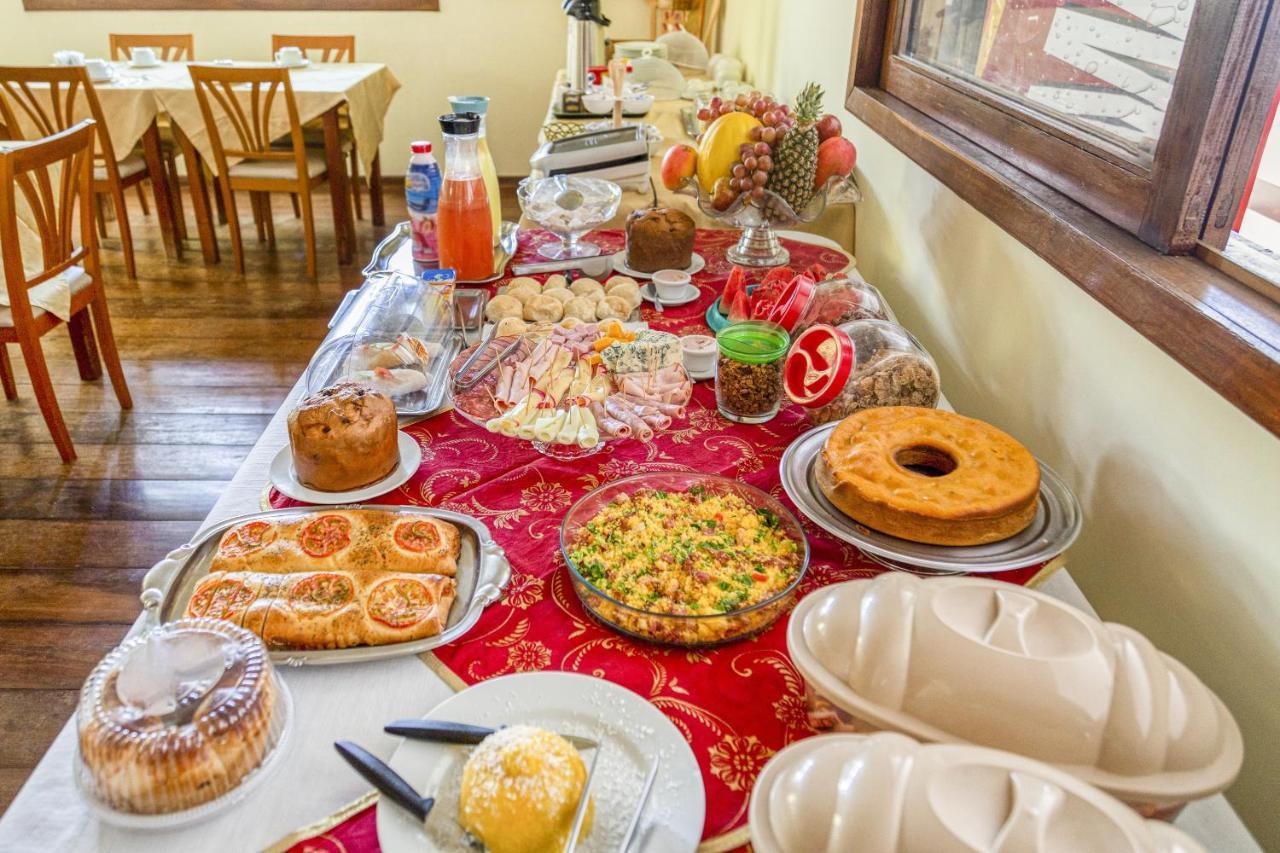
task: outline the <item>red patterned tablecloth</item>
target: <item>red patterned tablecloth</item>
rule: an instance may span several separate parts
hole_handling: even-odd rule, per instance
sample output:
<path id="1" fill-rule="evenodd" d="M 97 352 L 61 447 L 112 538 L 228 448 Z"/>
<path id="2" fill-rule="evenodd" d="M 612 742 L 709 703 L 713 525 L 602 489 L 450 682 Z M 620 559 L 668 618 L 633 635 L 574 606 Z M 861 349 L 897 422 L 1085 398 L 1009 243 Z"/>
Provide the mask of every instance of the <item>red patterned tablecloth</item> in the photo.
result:
<path id="1" fill-rule="evenodd" d="M 376 502 L 443 507 L 483 519 L 510 559 L 514 576 L 502 600 L 488 609 L 467 638 L 424 657 L 452 684 L 460 686 L 511 673 L 543 670 L 578 671 L 620 683 L 650 700 L 685 734 L 701 767 L 706 793 L 705 849 L 724 850 L 744 844 L 747 804 L 754 779 L 769 757 L 788 743 L 814 733 L 807 723 L 803 684 L 786 653 L 786 617 L 754 639 L 710 650 L 687 650 L 635 642 L 592 621 L 580 606 L 558 547 L 559 525 L 569 505 L 598 485 L 623 476 L 655 470 L 695 470 L 731 476 L 769 492 L 794 509 L 779 483 L 778 462 L 785 449 L 807 426 L 799 407 L 786 405 L 773 421 L 756 426 L 731 423 L 717 413 L 712 382 L 697 383 L 687 417 L 646 445 L 638 441 L 614 442 L 596 455 L 568 463 L 540 456 L 529 443 L 492 434 L 449 411 L 404 428 L 422 446 L 422 465 L 411 481 Z M 702 318 L 732 269 L 723 256 L 737 232 L 700 230 L 695 247 L 707 260 L 706 269 L 695 277 L 700 299 L 657 315 L 646 302 L 641 314 L 651 327 L 676 332 L 707 331 Z M 831 583 L 878 574 L 886 569 L 864 557 L 857 549 L 830 536 L 797 512 L 811 543 L 811 564 L 800 594 Z M 805 243 L 787 242 L 797 269 L 818 262 L 837 270 L 847 262 L 842 253 Z M 349 831 L 346 849 L 369 849 L 363 826 L 373 819 L 366 808 L 330 832 Z M 549 234 L 522 235 L 517 260 L 529 259 Z M 607 250 L 621 249 L 622 234 L 596 231 L 590 238 Z M 995 575 L 1016 584 L 1029 582 L 1042 566 Z M 272 491 L 270 504 L 280 507 L 298 504 Z"/>

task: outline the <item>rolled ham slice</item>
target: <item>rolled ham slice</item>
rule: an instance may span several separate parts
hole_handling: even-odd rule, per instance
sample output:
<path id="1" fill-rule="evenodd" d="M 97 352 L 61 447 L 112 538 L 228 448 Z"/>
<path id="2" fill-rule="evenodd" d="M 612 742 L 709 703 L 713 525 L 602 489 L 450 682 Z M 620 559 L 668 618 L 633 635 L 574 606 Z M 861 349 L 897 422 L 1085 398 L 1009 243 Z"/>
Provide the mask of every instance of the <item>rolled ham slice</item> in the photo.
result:
<path id="1" fill-rule="evenodd" d="M 631 434 L 631 427 L 624 422 L 609 415 L 602 404 L 597 401 L 591 401 L 588 407 L 595 419 L 599 432 L 607 437 L 628 438 Z"/>
<path id="2" fill-rule="evenodd" d="M 683 417 L 684 412 L 684 406 L 675 402 L 667 402 L 634 396 L 626 393 L 615 395 L 622 400 L 638 406 L 647 406 L 671 418 Z"/>
<path id="3" fill-rule="evenodd" d="M 652 427 L 636 414 L 635 410 L 631 408 L 625 403 L 611 396 L 604 404 L 607 413 L 612 417 L 624 422 L 630 427 L 633 436 L 645 442 L 651 441 L 653 434 Z"/>

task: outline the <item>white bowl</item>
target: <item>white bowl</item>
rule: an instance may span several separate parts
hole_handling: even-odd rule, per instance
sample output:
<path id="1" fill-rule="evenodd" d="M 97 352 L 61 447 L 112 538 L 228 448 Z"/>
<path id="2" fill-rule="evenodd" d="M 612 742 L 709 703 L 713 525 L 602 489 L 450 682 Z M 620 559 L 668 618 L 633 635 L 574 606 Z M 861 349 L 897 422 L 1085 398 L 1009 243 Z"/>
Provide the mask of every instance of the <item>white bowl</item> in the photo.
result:
<path id="1" fill-rule="evenodd" d="M 597 91 L 584 94 L 582 99 L 583 105 L 588 111 L 594 114 L 601 115 L 607 114 L 612 111 L 614 100 L 612 95 Z"/>
<path id="2" fill-rule="evenodd" d="M 635 115 L 646 113 L 652 106 L 655 99 L 652 95 L 645 93 L 628 94 L 623 101 L 623 107 L 624 113 Z"/>

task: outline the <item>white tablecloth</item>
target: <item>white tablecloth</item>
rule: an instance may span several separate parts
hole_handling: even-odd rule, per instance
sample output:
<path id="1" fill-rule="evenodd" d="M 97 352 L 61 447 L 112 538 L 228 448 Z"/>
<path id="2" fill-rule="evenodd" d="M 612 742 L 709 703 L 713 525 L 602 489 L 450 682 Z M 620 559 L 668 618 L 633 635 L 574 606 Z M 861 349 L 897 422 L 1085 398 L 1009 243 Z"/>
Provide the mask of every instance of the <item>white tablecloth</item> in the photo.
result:
<path id="1" fill-rule="evenodd" d="M 334 740 L 355 740 L 386 760 L 399 740 L 383 734 L 380 728 L 389 720 L 422 715 L 451 694 L 451 689 L 416 656 L 397 660 L 346 666 L 283 669 L 283 678 L 292 693 L 297 717 L 289 751 L 271 779 L 248 799 L 223 816 L 181 831 L 153 833 L 120 830 L 102 824 L 91 814 L 75 790 L 71 772 L 75 743 L 73 722 L 68 722 L 0 822 L 0 852 L 88 851 L 225 852 L 263 849 L 303 827 L 318 822 L 368 791 L 368 787 L 333 751 Z M 270 461 L 287 442 L 286 414 L 303 392 L 301 381 L 291 392 L 206 520 L 206 525 L 260 509 Z M 1258 853 L 1259 849 L 1222 795 L 1189 805 L 1175 824 L 1217 853 Z M 1053 575 L 1040 589 L 1091 613 L 1091 609 L 1064 569 Z"/>

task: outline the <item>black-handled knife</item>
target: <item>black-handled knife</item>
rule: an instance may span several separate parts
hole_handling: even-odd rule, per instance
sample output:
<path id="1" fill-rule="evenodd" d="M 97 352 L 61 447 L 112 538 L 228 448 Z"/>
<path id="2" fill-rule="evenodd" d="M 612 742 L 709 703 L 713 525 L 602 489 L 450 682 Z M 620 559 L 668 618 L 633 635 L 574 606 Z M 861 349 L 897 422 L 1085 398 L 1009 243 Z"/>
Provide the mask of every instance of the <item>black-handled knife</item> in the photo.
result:
<path id="1" fill-rule="evenodd" d="M 485 737 L 494 733 L 497 729 L 454 722 L 429 719 L 405 719 L 396 721 L 384 726 L 384 732 L 413 739 L 467 745 L 479 744 Z M 596 741 L 572 735 L 561 735 L 577 749 L 592 749 L 598 746 Z"/>
<path id="2" fill-rule="evenodd" d="M 421 822 L 425 822 L 434 805 L 434 798 L 421 796 L 409 783 L 386 764 L 363 748 L 349 741 L 339 741 L 334 744 L 336 749 L 343 758 L 381 793 L 410 813 Z"/>

